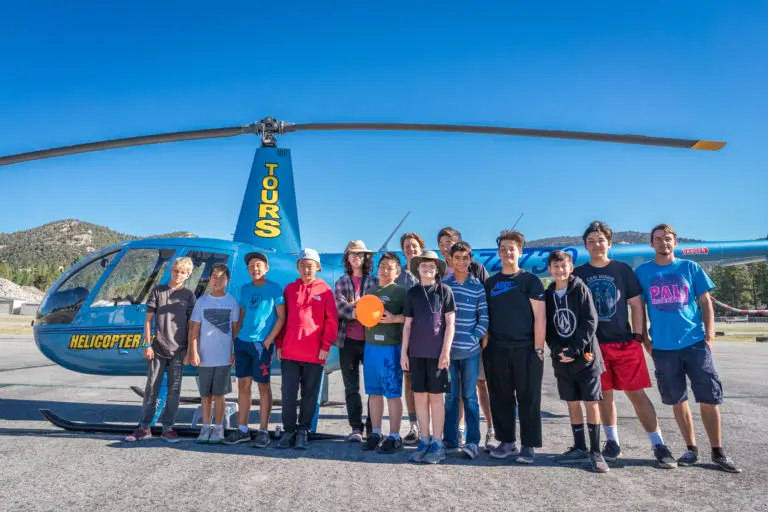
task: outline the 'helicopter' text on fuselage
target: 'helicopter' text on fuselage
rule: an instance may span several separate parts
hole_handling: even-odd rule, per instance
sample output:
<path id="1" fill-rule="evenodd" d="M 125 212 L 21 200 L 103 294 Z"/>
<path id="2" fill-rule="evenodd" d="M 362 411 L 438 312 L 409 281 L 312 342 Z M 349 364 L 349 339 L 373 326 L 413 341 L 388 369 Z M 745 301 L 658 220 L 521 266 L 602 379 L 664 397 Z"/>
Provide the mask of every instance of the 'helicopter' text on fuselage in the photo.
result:
<path id="1" fill-rule="evenodd" d="M 94 334 L 72 335 L 69 344 L 69 349 L 79 350 L 90 349 L 114 349 L 116 346 L 120 349 L 136 349 L 140 347 L 141 343 L 142 334 L 139 333 L 135 334 Z"/>
<path id="2" fill-rule="evenodd" d="M 268 170 L 268 175 L 263 178 L 262 183 L 262 187 L 258 215 L 259 220 L 255 224 L 256 228 L 254 232 L 257 236 L 267 238 L 273 238 L 281 235 L 281 227 L 278 202 L 279 196 L 279 179 L 275 174 L 275 170 L 279 165 L 275 163 L 265 163 L 265 166 Z"/>

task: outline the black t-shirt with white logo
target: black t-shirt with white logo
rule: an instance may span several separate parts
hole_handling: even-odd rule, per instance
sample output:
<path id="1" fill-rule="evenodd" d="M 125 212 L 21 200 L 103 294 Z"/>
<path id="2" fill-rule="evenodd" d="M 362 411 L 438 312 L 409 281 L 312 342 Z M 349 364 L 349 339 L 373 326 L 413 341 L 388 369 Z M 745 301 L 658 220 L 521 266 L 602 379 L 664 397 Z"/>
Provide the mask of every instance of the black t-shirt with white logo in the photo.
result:
<path id="1" fill-rule="evenodd" d="M 544 290 L 542 282 L 536 275 L 521 269 L 517 274 L 504 274 L 500 272 L 487 279 L 484 284 L 486 291 L 489 314 L 489 345 L 497 344 L 509 347 L 533 346 L 534 338 L 534 317 L 530 299 L 544 301 Z"/>
<path id="2" fill-rule="evenodd" d="M 607 266 L 601 268 L 595 267 L 588 263 L 576 268 L 573 273 L 585 282 L 590 290 L 599 319 L 597 333 L 599 343 L 616 343 L 630 341 L 633 333 L 629 321 L 629 316 L 627 300 L 639 296 L 641 292 L 640 285 L 634 272 L 629 265 L 612 259 Z"/>

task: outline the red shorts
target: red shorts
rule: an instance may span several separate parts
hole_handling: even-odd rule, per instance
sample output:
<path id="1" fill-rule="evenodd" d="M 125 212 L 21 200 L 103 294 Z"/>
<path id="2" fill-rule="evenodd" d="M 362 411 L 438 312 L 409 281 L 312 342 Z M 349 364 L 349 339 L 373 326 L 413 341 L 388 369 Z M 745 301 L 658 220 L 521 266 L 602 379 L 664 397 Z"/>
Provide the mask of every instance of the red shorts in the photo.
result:
<path id="1" fill-rule="evenodd" d="M 600 348 L 606 369 L 601 376 L 602 390 L 612 390 L 633 391 L 652 387 L 649 373 L 642 344 L 635 341 L 626 341 L 628 342 L 600 344 Z"/>

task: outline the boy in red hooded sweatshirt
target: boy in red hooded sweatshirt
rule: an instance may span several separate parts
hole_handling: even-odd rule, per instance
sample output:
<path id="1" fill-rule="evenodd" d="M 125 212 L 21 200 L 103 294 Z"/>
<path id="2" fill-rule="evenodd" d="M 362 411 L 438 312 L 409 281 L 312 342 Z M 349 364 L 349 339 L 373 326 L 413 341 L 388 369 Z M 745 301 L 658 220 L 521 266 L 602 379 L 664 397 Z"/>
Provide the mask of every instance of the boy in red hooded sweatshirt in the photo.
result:
<path id="1" fill-rule="evenodd" d="M 276 340 L 277 358 L 281 361 L 282 393 L 283 404 L 282 411 L 284 433 L 278 444 L 279 449 L 293 446 L 297 449 L 308 449 L 308 431 L 313 422 L 325 362 L 331 347 L 337 336 L 338 319 L 333 291 L 323 279 L 316 277 L 316 273 L 322 269 L 318 252 L 308 248 L 300 252 L 297 263 L 299 278 L 285 287 L 284 295 L 286 311 L 286 321 L 282 331 Z M 297 404 L 299 388 L 301 392 L 301 406 L 297 423 Z"/>

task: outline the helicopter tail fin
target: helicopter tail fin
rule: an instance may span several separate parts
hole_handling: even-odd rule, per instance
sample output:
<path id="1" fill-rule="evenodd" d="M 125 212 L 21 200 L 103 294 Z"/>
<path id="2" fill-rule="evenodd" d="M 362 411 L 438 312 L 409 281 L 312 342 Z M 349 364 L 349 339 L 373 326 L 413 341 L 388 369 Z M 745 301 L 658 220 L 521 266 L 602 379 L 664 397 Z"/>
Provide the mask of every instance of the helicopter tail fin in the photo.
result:
<path id="1" fill-rule="evenodd" d="M 292 168 L 290 149 L 271 147 L 262 147 L 256 150 L 238 221 L 234 236 L 234 241 L 249 244 L 265 250 L 291 254 L 298 253 L 301 243 L 293 173 Z"/>

